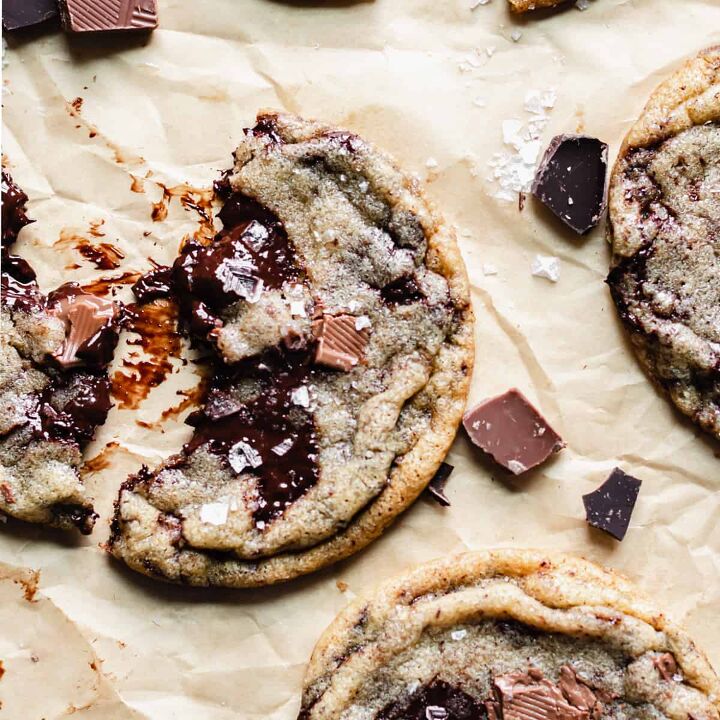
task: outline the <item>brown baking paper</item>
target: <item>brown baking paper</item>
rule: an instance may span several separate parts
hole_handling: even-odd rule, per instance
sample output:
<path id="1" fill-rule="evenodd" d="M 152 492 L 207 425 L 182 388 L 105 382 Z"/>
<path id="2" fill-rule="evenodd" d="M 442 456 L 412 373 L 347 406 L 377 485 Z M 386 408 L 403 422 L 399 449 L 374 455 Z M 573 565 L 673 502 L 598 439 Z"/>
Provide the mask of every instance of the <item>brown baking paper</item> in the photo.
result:
<path id="1" fill-rule="evenodd" d="M 296 717 L 304 665 L 320 632 L 352 597 L 413 564 L 452 552 L 499 546 L 531 546 L 579 552 L 631 576 L 690 631 L 718 667 L 720 663 L 720 463 L 717 446 L 682 419 L 648 383 L 630 351 L 604 284 L 609 256 L 602 229 L 577 239 L 529 199 L 521 213 L 512 186 L 517 143 L 528 161 L 555 133 L 584 131 L 611 144 L 611 158 L 654 87 L 687 56 L 720 40 L 720 4 L 715 0 L 592 0 L 584 13 L 574 8 L 512 20 L 502 0 L 471 8 L 471 0 L 282 1 L 278 0 L 168 0 L 160 3 L 161 26 L 148 40 L 130 37 L 69 38 L 53 32 L 10 41 L 4 73 L 3 151 L 14 177 L 30 196 L 30 215 L 38 221 L 23 231 L 16 250 L 36 266 L 42 288 L 147 270 L 150 261 L 171 262 L 184 235 L 203 230 L 182 184 L 205 189 L 231 161 L 230 153 L 260 107 L 282 108 L 348 127 L 393 153 L 404 167 L 428 181 L 428 193 L 455 226 L 471 279 L 477 322 L 477 356 L 471 403 L 516 385 L 533 400 L 568 444 L 561 454 L 540 469 L 514 480 L 496 469 L 460 434 L 447 460 L 456 467 L 447 487 L 450 509 L 422 498 L 378 541 L 355 557 L 316 575 L 263 591 L 194 590 L 158 584 L 127 571 L 101 550 L 118 485 L 143 463 L 153 465 L 179 448 L 191 431 L 182 421 L 190 407 L 162 421 L 163 410 L 178 405 L 200 380 L 187 347 L 168 364 L 168 377 L 134 410 L 116 406 L 88 452 L 87 485 L 101 517 L 91 538 L 81 538 L 8 520 L 0 529 L 0 718 L 34 720 L 65 717 L 169 720 Z M 586 527 L 581 496 L 599 485 L 615 465 L 644 481 L 628 535 L 622 544 Z M 110 243 L 125 254 L 117 270 L 98 270 L 75 249 L 83 240 Z M 558 283 L 530 274 L 536 254 L 560 258 Z M 126 333 L 113 369 L 131 375 L 118 359 L 140 349 Z M 118 285 L 117 298 L 129 300 L 129 285 Z M 532 129 L 539 143 L 524 142 Z"/>

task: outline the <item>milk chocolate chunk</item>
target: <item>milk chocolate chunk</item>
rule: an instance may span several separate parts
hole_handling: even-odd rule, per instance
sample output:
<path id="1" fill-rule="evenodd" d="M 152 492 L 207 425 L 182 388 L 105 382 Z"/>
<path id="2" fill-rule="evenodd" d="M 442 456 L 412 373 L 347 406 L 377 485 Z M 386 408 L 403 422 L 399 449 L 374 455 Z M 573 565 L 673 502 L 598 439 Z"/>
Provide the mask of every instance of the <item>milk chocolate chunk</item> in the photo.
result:
<path id="1" fill-rule="evenodd" d="M 670 653 L 663 653 L 654 658 L 653 663 L 659 674 L 663 680 L 668 681 L 675 680 L 678 675 L 678 666 L 674 656 Z"/>
<path id="2" fill-rule="evenodd" d="M 14 31 L 35 26 L 57 17 L 58 13 L 57 0 L 5 0 L 2 4 L 2 19 L 3 29 L 7 31 Z"/>
<path id="3" fill-rule="evenodd" d="M 122 31 L 147 31 L 156 28 L 158 24 L 157 0 L 59 0 L 60 12 L 65 30 L 79 33 L 124 30 Z"/>
<path id="4" fill-rule="evenodd" d="M 631 517 L 639 492 L 641 481 L 615 468 L 607 480 L 595 491 L 583 496 L 587 522 L 591 525 L 606 532 L 619 540 L 623 539 L 627 531 Z"/>
<path id="5" fill-rule="evenodd" d="M 464 414 L 463 424 L 472 442 L 491 455 L 496 462 L 514 474 L 519 475 L 542 463 L 565 446 L 564 442 L 532 404 L 516 389 L 511 389 L 505 393 L 481 403 Z"/>
<path id="6" fill-rule="evenodd" d="M 60 366 L 65 369 L 85 365 L 103 366 L 109 361 L 117 341 L 117 331 L 115 325 L 118 311 L 114 303 L 103 298 L 86 293 L 74 284 L 69 284 L 49 295 L 50 310 L 66 323 L 66 337 L 63 345 L 53 356 Z"/>
<path id="7" fill-rule="evenodd" d="M 315 363 L 347 372 L 353 369 L 363 357 L 369 336 L 369 332 L 367 327 L 358 330 L 360 318 L 349 315 L 323 315 L 321 319 L 317 320 L 313 323 L 313 332 L 318 341 L 315 356 Z"/>
<path id="8" fill-rule="evenodd" d="M 537 170 L 531 192 L 562 221 L 578 234 L 584 234 L 597 225 L 606 205 L 607 145 L 597 139 L 580 135 L 559 135 L 552 140 Z"/>
<path id="9" fill-rule="evenodd" d="M 443 462 L 431 480 L 427 488 L 428 493 L 442 506 L 447 507 L 451 505 L 449 500 L 444 493 L 444 489 L 451 473 L 452 473 L 455 467 L 447 463 Z"/>

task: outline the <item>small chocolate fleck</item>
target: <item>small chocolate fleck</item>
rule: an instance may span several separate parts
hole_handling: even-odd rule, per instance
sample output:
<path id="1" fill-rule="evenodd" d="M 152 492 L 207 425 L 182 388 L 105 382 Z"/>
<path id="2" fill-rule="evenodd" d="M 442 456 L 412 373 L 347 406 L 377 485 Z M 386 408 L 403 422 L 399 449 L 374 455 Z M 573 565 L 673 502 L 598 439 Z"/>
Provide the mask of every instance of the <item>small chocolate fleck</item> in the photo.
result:
<path id="1" fill-rule="evenodd" d="M 444 489 L 450 475 L 455 467 L 443 461 L 428 485 L 427 490 L 430 495 L 442 506 L 447 507 L 451 505 L 449 500 L 444 493 Z"/>
<path id="2" fill-rule="evenodd" d="M 552 454 L 561 450 L 566 445 L 544 418 L 519 390 L 512 389 L 501 395 L 485 401 L 466 412 L 463 418 L 463 424 L 472 442 L 491 455 L 496 462 L 514 474 L 519 475 L 547 460 Z"/>
<path id="3" fill-rule="evenodd" d="M 619 540 L 623 539 L 627 531 L 632 513 L 640 490 L 641 481 L 623 472 L 620 468 L 615 468 L 607 480 L 597 490 L 583 496 L 587 522 L 591 525 L 606 532 Z"/>
<path id="4" fill-rule="evenodd" d="M 553 138 L 537 170 L 532 188 L 532 194 L 547 207 L 563 222 L 578 234 L 584 234 L 597 225 L 606 205 L 607 145 L 598 139 L 580 135 L 560 135 Z"/>

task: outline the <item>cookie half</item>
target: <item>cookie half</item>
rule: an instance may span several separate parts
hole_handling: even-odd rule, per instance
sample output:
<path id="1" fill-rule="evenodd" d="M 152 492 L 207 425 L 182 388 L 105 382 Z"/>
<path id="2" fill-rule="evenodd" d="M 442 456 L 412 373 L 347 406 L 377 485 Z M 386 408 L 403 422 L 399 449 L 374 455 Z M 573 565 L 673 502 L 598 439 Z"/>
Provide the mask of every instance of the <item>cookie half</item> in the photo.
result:
<path id="1" fill-rule="evenodd" d="M 613 298 L 639 358 L 649 375 L 665 390 L 678 408 L 706 431 L 720 440 L 720 192 L 720 46 L 701 52 L 656 89 L 639 119 L 625 139 L 611 177 L 609 193 L 609 239 L 612 244 L 612 267 L 607 281 Z"/>
<path id="2" fill-rule="evenodd" d="M 123 486 L 117 505 L 109 550 L 135 570 L 163 579 L 195 585 L 260 586 L 301 575 L 350 555 L 378 536 L 424 489 L 445 456 L 461 419 L 473 365 L 473 320 L 466 273 L 452 232 L 425 198 L 418 185 L 385 154 L 352 133 L 290 115 L 264 113 L 235 151 L 235 166 L 221 185 L 223 229 L 210 245 L 188 244 L 170 272 L 182 319 L 196 340 L 209 347 L 216 361 L 203 407 L 189 419 L 196 429 L 184 451 L 153 471 L 146 469 Z"/>
<path id="3" fill-rule="evenodd" d="M 22 520 L 69 529 L 75 527 L 86 534 L 92 530 L 96 517 L 79 476 L 83 448 L 93 437 L 96 427 L 104 422 L 111 406 L 110 383 L 106 370 L 117 341 L 117 309 L 113 303 L 84 292 L 75 284 L 67 284 L 46 296 L 39 290 L 33 269 L 21 258 L 10 254 L 10 249 L 22 227 L 30 222 L 23 213 L 27 197 L 3 170 L 2 187 L 2 268 L 0 298 L 0 511 Z"/>
<path id="4" fill-rule="evenodd" d="M 716 720 L 720 715 L 720 682 L 711 667 L 686 634 L 655 608 L 629 581 L 592 563 L 575 557 L 524 550 L 504 550 L 467 554 L 427 564 L 381 586 L 372 597 L 357 600 L 335 619 L 318 642 L 306 672 L 299 718 L 306 720 L 628 720 L 667 718 L 673 720 Z"/>

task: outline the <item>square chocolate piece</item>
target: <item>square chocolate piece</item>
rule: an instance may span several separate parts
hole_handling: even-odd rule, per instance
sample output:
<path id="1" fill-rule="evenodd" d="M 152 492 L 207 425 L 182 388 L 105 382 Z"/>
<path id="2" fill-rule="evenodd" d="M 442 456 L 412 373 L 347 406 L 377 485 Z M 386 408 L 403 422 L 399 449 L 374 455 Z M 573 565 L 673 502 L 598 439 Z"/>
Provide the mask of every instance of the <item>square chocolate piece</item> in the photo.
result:
<path id="1" fill-rule="evenodd" d="M 606 202 L 607 145 L 596 138 L 580 135 L 560 135 L 553 138 L 537 170 L 532 188 L 533 195 L 537 198 L 562 221 L 578 234 L 584 234 L 597 225 L 605 208 Z"/>
<path id="2" fill-rule="evenodd" d="M 583 501 L 586 511 L 586 519 L 589 524 L 609 534 L 618 540 L 622 540 L 626 534 L 634 507 L 640 490 L 641 481 L 623 472 L 620 468 L 615 468 L 605 482 L 597 490 L 583 496 Z"/>
<path id="3" fill-rule="evenodd" d="M 4 0 L 2 4 L 2 19 L 3 29 L 7 31 L 19 30 L 37 25 L 56 17 L 58 13 L 57 0 Z"/>
<path id="4" fill-rule="evenodd" d="M 465 413 L 463 420 L 463 424 L 472 442 L 491 455 L 496 462 L 514 474 L 519 475 L 547 460 L 552 454 L 562 449 L 566 445 L 544 418 L 519 390 L 512 389 L 503 394 L 481 403 Z"/>
<path id="5" fill-rule="evenodd" d="M 157 0 L 59 0 L 60 10 L 64 28 L 68 31 L 77 33 L 111 31 L 147 31 L 156 28 L 158 24 Z"/>

